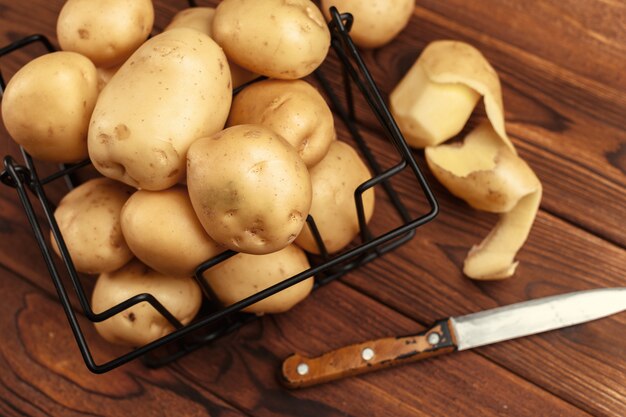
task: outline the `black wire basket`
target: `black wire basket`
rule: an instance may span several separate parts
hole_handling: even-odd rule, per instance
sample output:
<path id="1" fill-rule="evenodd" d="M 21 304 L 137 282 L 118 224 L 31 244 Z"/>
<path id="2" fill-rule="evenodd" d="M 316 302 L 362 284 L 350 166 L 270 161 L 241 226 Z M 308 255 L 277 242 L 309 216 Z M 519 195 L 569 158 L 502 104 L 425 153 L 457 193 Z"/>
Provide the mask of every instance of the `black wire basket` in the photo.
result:
<path id="1" fill-rule="evenodd" d="M 240 327 L 258 316 L 242 312 L 244 308 L 313 276 L 316 289 L 404 244 L 415 236 L 416 228 L 431 220 L 437 215 L 438 205 L 429 187 L 349 35 L 353 20 L 349 13 L 340 13 L 333 6 L 329 26 L 332 37 L 331 45 L 341 64 L 346 103 L 343 104 L 320 69 L 315 71 L 314 77 L 326 95 L 334 112 L 342 120 L 373 174 L 372 178 L 360 185 L 354 193 L 360 230 L 358 241 L 346 251 L 333 255 L 328 253 L 312 217 L 308 216 L 307 221 L 319 248 L 320 256 L 310 257 L 311 268 L 229 306 L 221 306 L 201 274 L 208 269 L 236 254 L 232 251 L 227 251 L 199 265 L 194 275 L 207 297 L 198 316 L 185 327 L 151 294 L 139 294 L 97 315 L 92 309 L 82 282 L 73 264 L 54 216 L 54 206 L 47 197 L 45 189 L 47 185 L 63 178 L 69 189 L 73 188 L 73 174 L 91 163 L 87 160 L 74 165 L 61 165 L 59 170 L 43 178 L 38 177 L 34 159 L 21 148 L 24 164 L 19 164 L 11 155 L 3 158 L 4 169 L 0 174 L 0 182 L 15 189 L 31 226 L 75 338 L 87 368 L 94 373 L 104 373 L 141 356 L 146 365 L 154 367 L 166 364 Z M 70 300 L 70 290 L 77 297 L 81 313 L 91 322 L 103 321 L 138 303 L 148 302 L 176 329 L 164 337 L 103 363 L 96 363 Z M 383 169 L 357 127 L 353 90 L 356 86 L 380 124 L 385 137 L 395 151 L 393 166 Z M 365 219 L 362 195 L 368 188 L 381 186 L 401 223 L 390 230 L 375 235 L 370 231 Z M 414 198 L 425 198 L 427 207 L 422 214 L 412 217 L 390 182 L 396 176 L 407 173 L 415 179 L 423 195 L 415 194 Z M 0 58 L 35 43 L 41 44 L 50 52 L 56 51 L 50 41 L 42 35 L 32 35 L 0 49 Z M 43 212 L 52 236 L 57 242 L 62 256 L 61 269 L 55 263 L 50 245 L 45 237 L 43 224 L 38 219 L 31 195 L 35 198 Z M 0 94 L 4 91 L 5 83 L 0 73 Z M 235 90 L 234 94 L 243 89 L 245 85 Z"/>

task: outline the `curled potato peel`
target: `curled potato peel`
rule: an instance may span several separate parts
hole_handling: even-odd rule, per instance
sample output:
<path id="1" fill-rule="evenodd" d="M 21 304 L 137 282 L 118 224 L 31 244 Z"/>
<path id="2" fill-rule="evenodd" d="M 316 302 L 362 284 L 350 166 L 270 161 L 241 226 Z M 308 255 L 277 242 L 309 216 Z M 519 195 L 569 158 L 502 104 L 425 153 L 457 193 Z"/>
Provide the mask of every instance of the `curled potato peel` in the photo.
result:
<path id="1" fill-rule="evenodd" d="M 504 115 L 500 81 L 494 69 L 477 49 L 465 43 L 453 41 L 437 41 L 428 45 L 420 57 L 390 95 L 391 110 L 411 147 L 425 147 L 426 160 L 434 175 L 453 194 L 477 209 L 501 214 L 498 223 L 483 241 L 470 250 L 465 261 L 463 271 L 469 278 L 486 280 L 507 278 L 513 275 L 518 264 L 514 258 L 527 238 L 539 208 L 542 192 L 541 184 L 533 171 L 518 155 L 505 130 Z M 481 95 L 484 102 L 488 121 L 481 124 L 468 134 L 461 144 L 441 144 L 461 131 Z"/>
<path id="2" fill-rule="evenodd" d="M 506 146 L 486 121 L 470 132 L 461 145 L 457 144 L 443 145 L 426 148 L 425 153 L 427 162 L 431 170 L 440 182 L 454 195 L 465 200 L 471 206 L 480 210 L 496 213 L 510 212 L 520 199 L 538 188 L 539 181 L 529 166 Z"/>
<path id="3" fill-rule="evenodd" d="M 512 276 L 518 263 L 514 261 L 515 255 L 526 240 L 539 207 L 542 190 L 540 182 L 527 164 L 507 147 L 488 123 L 483 123 L 468 135 L 462 145 L 440 145 L 426 149 L 426 160 L 433 173 L 441 183 L 455 195 L 477 209 L 501 214 L 500 220 L 484 241 L 471 249 L 465 261 L 464 274 L 475 279 L 500 279 Z"/>
<path id="4" fill-rule="evenodd" d="M 541 184 L 537 181 L 538 188 L 520 199 L 510 212 L 502 214 L 497 224 L 483 241 L 472 248 L 465 259 L 463 271 L 468 276 L 475 279 L 489 280 L 502 279 L 512 276 L 518 264 L 514 257 L 527 238 L 539 208 L 542 192 Z"/>

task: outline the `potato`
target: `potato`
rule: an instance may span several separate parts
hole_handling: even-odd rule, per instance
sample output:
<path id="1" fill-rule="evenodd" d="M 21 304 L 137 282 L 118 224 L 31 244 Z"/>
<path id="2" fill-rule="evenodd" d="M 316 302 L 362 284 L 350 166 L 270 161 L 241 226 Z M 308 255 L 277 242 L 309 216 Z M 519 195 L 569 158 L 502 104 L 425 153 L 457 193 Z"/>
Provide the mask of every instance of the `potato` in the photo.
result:
<path id="1" fill-rule="evenodd" d="M 330 46 L 330 33 L 321 12 L 314 3 L 308 0 L 224 0 L 217 7 L 212 29 L 213 38 L 221 45 L 229 59 L 252 72 L 279 79 L 294 79 L 301 78 L 313 72 L 324 60 Z"/>
<path id="2" fill-rule="evenodd" d="M 313 197 L 310 213 L 314 220 L 328 252 L 333 253 L 342 249 L 350 243 L 359 232 L 359 225 L 354 197 L 356 188 L 361 184 L 372 177 L 368 169 L 354 149 L 346 143 L 339 141 L 334 141 L 324 159 L 310 170 L 311 179 L 313 190 Z M 320 251 L 307 224 L 295 241 L 297 245 L 311 253 L 319 254 Z M 374 210 L 374 189 L 370 188 L 362 194 L 366 221 L 370 220 Z"/>
<path id="3" fill-rule="evenodd" d="M 121 213 L 121 225 L 123 234 L 128 245 L 137 258 L 156 271 L 166 275 L 179 276 L 192 276 L 198 265 L 223 251 L 206 233 L 196 216 L 190 201 L 186 188 L 182 186 L 176 186 L 169 189 L 160 191 L 138 191 L 130 197 L 124 206 Z"/>
<path id="4" fill-rule="evenodd" d="M 239 125 L 227 129 L 215 135 L 197 140 L 189 149 L 187 182 L 190 196 L 194 209 L 207 233 L 217 242 L 230 249 L 245 253 L 262 254 L 277 251 L 292 243 L 303 227 L 311 204 L 311 182 L 305 164 L 286 140 L 267 128 L 259 125 Z"/>
<path id="5" fill-rule="evenodd" d="M 100 313 L 138 294 L 147 293 L 152 295 L 175 317 L 184 325 L 189 323 L 196 315 L 201 305 L 202 299 L 201 290 L 195 279 L 188 277 L 177 277 L 159 274 L 135 259 L 119 270 L 109 273 L 105 273 L 99 276 L 92 294 L 92 307 L 95 313 Z M 95 324 L 95 328 L 102 337 L 112 343 L 133 347 L 139 347 L 156 340 L 172 332 L 174 328 L 162 315 L 147 302 L 142 302 L 125 310 L 106 320 Z"/>
<path id="6" fill-rule="evenodd" d="M 120 225 L 120 213 L 125 203 L 134 190 L 128 186 L 106 178 L 97 178 L 86 182 L 66 194 L 59 204 L 54 214 L 56 220 L 75 267 L 77 271 L 92 274 L 116 270 L 131 260 L 133 256 L 123 237 Z M 54 250 L 60 257 L 60 251 L 51 233 L 51 242 Z"/>
<path id="7" fill-rule="evenodd" d="M 453 137 L 461 131 L 469 119 L 480 97 L 476 91 L 461 83 L 449 83 L 443 84 L 430 82 L 423 68 L 416 63 L 409 71 L 390 95 L 390 108 L 392 113 L 409 145 L 416 148 L 421 148 L 443 142 Z"/>
<path id="8" fill-rule="evenodd" d="M 88 59 L 79 54 L 71 52 L 55 52 L 38 57 L 25 65 L 13 76 L 6 87 L 2 101 L 2 119 L 7 130 L 13 139 L 35 158 L 53 162 L 77 162 L 87 158 L 87 131 L 89 122 L 98 94 L 96 68 Z"/>
<path id="9" fill-rule="evenodd" d="M 481 53 L 471 45 L 456 41 L 443 40 L 430 43 L 424 50 L 418 59 L 390 95 L 390 109 L 409 145 L 418 148 L 437 145 L 453 137 L 462 130 L 478 101 L 482 95 L 486 113 L 495 131 L 515 154 L 515 150 L 505 131 L 503 106 L 500 82 L 497 73 Z"/>
<path id="10" fill-rule="evenodd" d="M 306 270 L 310 267 L 306 256 L 302 250 L 292 244 L 279 251 L 269 254 L 262 255 L 238 254 L 204 272 L 204 276 L 214 293 L 224 305 L 232 304 Z M 313 278 L 309 278 L 284 290 L 247 307 L 243 311 L 260 314 L 267 313 L 283 313 L 305 298 L 313 288 Z"/>
<path id="11" fill-rule="evenodd" d="M 350 36 L 356 44 L 364 48 L 377 48 L 389 42 L 399 34 L 407 25 L 414 10 L 415 0 L 321 0 L 322 10 L 328 19 L 330 19 L 329 7 L 335 6 L 340 13 L 350 12 L 354 18 L 354 22 L 350 32 Z"/>
<path id="12" fill-rule="evenodd" d="M 211 36 L 211 31 L 212 21 L 215 13 L 215 9 L 211 7 L 190 7 L 180 11 L 173 17 L 171 22 L 165 27 L 164 32 L 175 28 L 184 27 L 194 29 Z"/>
<path id="13" fill-rule="evenodd" d="M 60 12 L 57 22 L 57 35 L 61 49 L 80 53 L 87 57 L 98 67 L 109 67 L 122 64 L 148 37 L 152 29 L 154 18 L 154 9 L 151 0 L 67 0 Z"/>
<path id="14" fill-rule="evenodd" d="M 113 66 L 115 67 L 103 68 L 96 68 L 97 72 L 98 84 L 98 91 L 102 91 L 102 90 L 119 69 L 121 66 Z"/>
<path id="15" fill-rule="evenodd" d="M 169 188 L 185 177 L 185 160 L 187 149 L 195 139 L 209 135 L 222 129 L 227 118 L 232 98 L 230 75 L 225 56 L 218 45 L 208 36 L 192 29 L 177 28 L 153 37 L 141 46 L 120 68 L 100 94 L 90 123 L 88 143 L 90 156 L 96 169 L 104 175 L 142 189 L 157 190 Z"/>
<path id="16" fill-rule="evenodd" d="M 210 36 L 212 36 L 211 30 L 213 18 L 215 13 L 215 9 L 210 7 L 192 7 L 179 11 L 174 17 L 170 23 L 164 30 L 165 31 L 181 27 L 185 27 L 197 30 Z M 231 73 L 233 89 L 241 85 L 258 77 L 258 75 L 247 70 L 234 63 L 229 61 L 229 65 Z"/>
<path id="17" fill-rule="evenodd" d="M 296 150 L 309 168 L 319 162 L 327 152 L 331 142 L 335 139 L 335 134 L 333 116 L 326 102 L 317 90 L 305 81 L 299 80 L 266 80 L 249 85 L 235 97 L 233 102 L 227 126 L 243 124 L 260 124 L 266 126 L 286 139 Z"/>

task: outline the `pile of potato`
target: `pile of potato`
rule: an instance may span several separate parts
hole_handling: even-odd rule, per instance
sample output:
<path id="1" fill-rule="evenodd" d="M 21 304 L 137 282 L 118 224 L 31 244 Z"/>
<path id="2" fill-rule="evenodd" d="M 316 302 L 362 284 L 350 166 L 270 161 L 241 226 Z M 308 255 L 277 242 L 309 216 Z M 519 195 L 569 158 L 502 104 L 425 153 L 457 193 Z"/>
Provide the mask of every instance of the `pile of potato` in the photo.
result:
<path id="1" fill-rule="evenodd" d="M 359 232 L 353 191 L 372 176 L 352 146 L 336 140 L 332 114 L 319 92 L 303 79 L 324 61 L 330 45 L 330 34 L 321 11 L 310 0 L 224 0 L 216 9 L 192 8 L 178 13 L 164 32 L 146 40 L 153 27 L 154 11 L 151 0 L 102 0 L 68 0 L 58 16 L 57 32 L 62 51 L 41 56 L 24 66 L 8 83 L 2 102 L 2 118 L 10 136 L 35 158 L 46 161 L 70 163 L 89 158 L 102 177 L 84 183 L 64 196 L 54 213 L 76 270 L 99 276 L 91 299 L 97 314 L 134 295 L 147 292 L 155 296 L 182 324 L 190 323 L 200 308 L 202 293 L 192 274 L 198 265 L 229 248 L 239 253 L 205 272 L 204 277 L 223 305 L 229 305 L 309 268 L 306 252 L 319 253 L 305 220 L 311 213 L 330 253 L 342 250 Z M 147 303 L 141 303 L 95 326 L 102 336 L 113 343 L 139 347 L 172 331 L 173 327 Z M 285 312 L 308 295 L 313 285 L 311 278 L 245 309 L 256 314 Z M 233 88 L 261 75 L 270 78 L 250 85 L 233 99 Z M 374 210 L 374 190 L 363 194 L 368 221 Z M 56 252 L 61 242 L 51 241 Z"/>

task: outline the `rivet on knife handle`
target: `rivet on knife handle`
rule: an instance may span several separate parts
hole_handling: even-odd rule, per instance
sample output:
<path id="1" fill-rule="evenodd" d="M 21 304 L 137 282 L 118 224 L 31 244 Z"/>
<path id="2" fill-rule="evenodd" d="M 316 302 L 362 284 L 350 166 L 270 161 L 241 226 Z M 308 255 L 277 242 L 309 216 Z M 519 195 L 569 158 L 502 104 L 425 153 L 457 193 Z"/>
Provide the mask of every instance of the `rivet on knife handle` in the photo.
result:
<path id="1" fill-rule="evenodd" d="M 307 358 L 295 353 L 284 360 L 282 367 L 282 381 L 288 388 L 301 388 L 350 376 L 396 365 L 428 358 L 434 356 L 452 352 L 456 349 L 455 337 L 448 319 L 438 322 L 426 331 L 418 334 L 409 336 L 384 338 L 343 347 L 314 358 Z"/>

